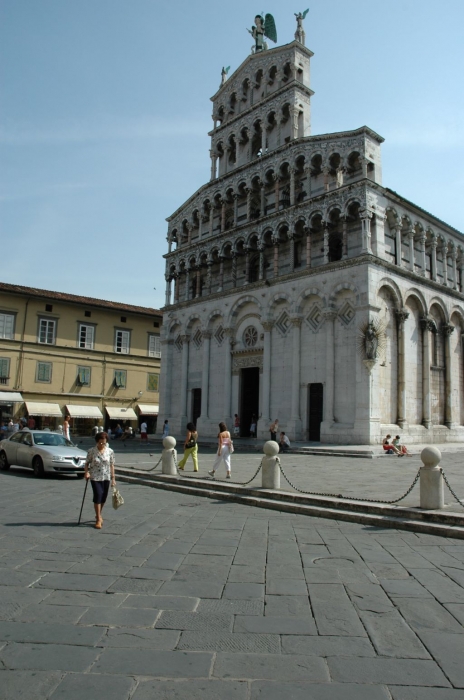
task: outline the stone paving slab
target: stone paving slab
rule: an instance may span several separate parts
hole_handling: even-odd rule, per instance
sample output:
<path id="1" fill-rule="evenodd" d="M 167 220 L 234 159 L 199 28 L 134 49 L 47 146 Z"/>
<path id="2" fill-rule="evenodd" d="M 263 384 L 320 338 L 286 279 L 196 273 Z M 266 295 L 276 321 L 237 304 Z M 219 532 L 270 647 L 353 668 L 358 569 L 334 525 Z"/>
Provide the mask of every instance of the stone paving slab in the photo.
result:
<path id="1" fill-rule="evenodd" d="M 324 657 L 337 656 L 375 657 L 376 653 L 372 644 L 369 639 L 362 637 L 350 637 L 348 644 L 347 638 L 343 636 L 338 637 L 320 636 L 288 636 L 284 635 L 281 637 L 282 653 L 295 654 Z"/>
<path id="2" fill-rule="evenodd" d="M 99 659 L 92 667 L 92 673 L 105 673 L 123 675 L 149 676 L 171 678 L 209 678 L 213 657 L 211 653 L 199 653 L 183 651 L 159 651 L 143 649 L 113 649 L 105 648 L 101 654 Z"/>
<path id="3" fill-rule="evenodd" d="M 99 642 L 99 646 L 118 648 L 131 648 L 172 651 L 176 648 L 180 637 L 180 632 L 175 630 L 131 628 L 118 627 L 108 629 L 106 633 Z"/>
<path id="4" fill-rule="evenodd" d="M 96 646 L 103 635 L 103 631 L 96 628 L 77 628 L 73 625 L 61 624 L 50 624 L 33 622 L 31 623 L 8 621 L 3 621 L 0 626 L 0 640 L 7 642 L 36 643 L 51 644 L 90 646 Z"/>
<path id="5" fill-rule="evenodd" d="M 391 697 L 395 700 L 462 700 L 462 690 L 434 688 L 406 687 L 392 687 L 390 689 Z"/>
<path id="6" fill-rule="evenodd" d="M 0 670 L 0 685 L 2 696 L 6 700 L 44 700 L 62 680 L 63 673 L 54 671 L 22 671 Z"/>
<path id="7" fill-rule="evenodd" d="M 231 632 L 233 625 L 233 616 L 230 614 L 217 614 L 196 612 L 170 611 L 163 611 L 160 615 L 155 625 L 157 629 L 163 629 L 186 630 L 198 632 L 214 633 Z"/>
<path id="8" fill-rule="evenodd" d="M 8 643 L 0 653 L 0 660 L 7 669 L 16 670 L 35 670 L 84 671 L 88 670 L 102 650 L 81 646 L 46 644 Z"/>
<path id="9" fill-rule="evenodd" d="M 309 680 L 314 683 L 325 682 L 329 681 L 329 675 L 327 665 L 324 659 L 313 656 L 308 657 L 299 655 L 251 654 L 234 653 L 232 654 L 218 653 L 213 667 L 213 676 L 220 678 L 247 679 L 251 678 L 282 681 L 283 680 Z"/>
<path id="10" fill-rule="evenodd" d="M 148 628 L 153 627 L 160 613 L 158 609 L 102 608 L 91 608 L 79 619 L 79 626 L 86 626 L 123 627 Z"/>
<path id="11" fill-rule="evenodd" d="M 219 651 L 242 652 L 276 654 L 280 653 L 280 640 L 278 635 L 264 634 L 243 634 L 239 633 L 227 634 L 215 633 L 193 632 L 187 631 L 182 633 L 181 638 L 178 645 L 178 649 L 205 651 Z"/>
<path id="12" fill-rule="evenodd" d="M 356 682 L 376 684 L 382 684 L 450 687 L 448 680 L 438 665 L 433 661 L 409 659 L 370 658 L 358 659 L 337 657 L 331 657 L 327 660 L 332 679 L 339 682 Z"/>
<path id="13" fill-rule="evenodd" d="M 252 683 L 250 700 L 281 700 L 286 697 L 292 700 L 390 700 L 390 695 L 385 687 L 366 686 L 348 683 L 338 684 L 334 683 L 326 684 L 314 684 L 306 682 L 280 682 L 258 681 Z"/>
<path id="14" fill-rule="evenodd" d="M 204 680 L 174 681 L 148 680 L 140 682 L 133 696 L 132 700 L 242 700 L 248 700 L 248 684 L 242 681 Z"/>
<path id="15" fill-rule="evenodd" d="M 50 700 L 83 700 L 83 698 L 103 700 L 128 700 L 136 686 L 137 682 L 132 678 L 126 678 L 119 676 L 88 674 L 67 674 L 52 694 Z"/>
<path id="16" fill-rule="evenodd" d="M 150 608 L 152 607 L 164 610 L 184 610 L 192 613 L 199 605 L 200 599 L 191 597 L 160 596 L 154 595 L 150 596 L 146 595 L 129 594 L 121 604 L 121 608 Z"/>

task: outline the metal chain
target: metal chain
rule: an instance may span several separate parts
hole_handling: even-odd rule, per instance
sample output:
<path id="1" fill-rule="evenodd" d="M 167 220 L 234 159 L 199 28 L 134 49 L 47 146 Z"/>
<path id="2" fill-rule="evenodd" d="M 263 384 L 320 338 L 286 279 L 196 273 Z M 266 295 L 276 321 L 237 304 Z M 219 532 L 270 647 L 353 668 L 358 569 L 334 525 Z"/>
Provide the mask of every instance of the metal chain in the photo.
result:
<path id="1" fill-rule="evenodd" d="M 158 467 L 162 460 L 162 456 L 161 456 L 157 464 L 153 467 L 149 469 L 145 470 L 139 470 L 145 473 L 146 473 L 154 471 Z M 132 469 L 134 470 L 138 468 L 135 466 L 127 466 L 129 467 L 124 467 L 128 469 Z"/>
<path id="2" fill-rule="evenodd" d="M 444 480 L 449 490 L 457 502 L 464 508 L 464 504 L 461 499 L 460 499 L 452 488 L 449 482 L 443 469 L 440 466 L 440 470 L 442 474 Z"/>
<path id="3" fill-rule="evenodd" d="M 261 470 L 264 457 L 263 457 L 260 464 L 257 469 L 253 476 L 249 480 L 245 482 L 241 482 L 233 481 L 229 479 L 217 479 L 213 476 L 212 480 L 217 481 L 221 483 L 226 483 L 238 485 L 245 486 L 249 484 L 254 480 Z M 182 478 L 191 479 L 196 479 L 200 477 L 198 477 L 181 474 Z"/>
<path id="4" fill-rule="evenodd" d="M 351 500 L 388 504 L 388 505 L 397 503 L 407 497 L 411 492 L 419 479 L 421 470 L 420 467 L 411 485 L 405 493 L 400 498 L 393 500 L 384 500 L 384 501 L 371 498 L 358 498 L 350 496 L 344 496 L 341 494 L 336 494 L 315 492 L 302 490 L 292 483 L 284 471 L 279 458 L 276 457 L 281 472 L 286 480 L 293 489 L 303 494 L 337 498 L 345 500 Z"/>

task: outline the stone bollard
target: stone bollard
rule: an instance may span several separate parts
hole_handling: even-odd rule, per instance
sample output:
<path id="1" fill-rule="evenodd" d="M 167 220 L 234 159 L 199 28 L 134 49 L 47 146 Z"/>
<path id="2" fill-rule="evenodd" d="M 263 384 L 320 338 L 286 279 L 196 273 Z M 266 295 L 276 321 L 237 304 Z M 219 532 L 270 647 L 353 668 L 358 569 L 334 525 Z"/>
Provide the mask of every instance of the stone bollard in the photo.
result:
<path id="1" fill-rule="evenodd" d="M 265 455 L 262 462 L 262 488 L 275 490 L 280 489 L 280 470 L 278 462 L 279 445 L 274 441 L 271 440 L 264 443 L 263 447 L 263 451 Z"/>
<path id="2" fill-rule="evenodd" d="M 438 465 L 441 459 L 441 453 L 437 447 L 429 446 L 422 450 L 421 454 L 421 458 L 423 465 L 420 471 L 420 508 L 425 509 L 432 510 L 444 508 L 444 484 L 442 474 Z"/>
<path id="3" fill-rule="evenodd" d="M 173 436 L 168 436 L 163 439 L 163 443 L 164 449 L 162 453 L 162 474 L 176 476 L 177 474 L 176 464 L 177 460 L 177 451 L 174 449 L 176 445 L 176 440 Z M 176 461 L 174 461 L 173 456 L 175 457 Z"/>

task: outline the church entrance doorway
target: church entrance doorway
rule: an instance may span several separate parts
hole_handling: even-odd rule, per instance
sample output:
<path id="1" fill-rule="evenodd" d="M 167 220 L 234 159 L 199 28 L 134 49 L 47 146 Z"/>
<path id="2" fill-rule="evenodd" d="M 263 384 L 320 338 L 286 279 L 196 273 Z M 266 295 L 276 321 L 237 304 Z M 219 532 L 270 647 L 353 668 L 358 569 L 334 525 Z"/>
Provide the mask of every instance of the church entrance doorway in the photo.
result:
<path id="1" fill-rule="evenodd" d="M 320 428 L 323 417 L 323 383 L 313 383 L 308 385 L 308 436 L 310 441 L 315 441 L 320 442 Z"/>
<path id="2" fill-rule="evenodd" d="M 250 433 L 250 427 L 253 414 L 258 419 L 259 413 L 259 375 L 260 371 L 259 367 L 241 369 L 240 388 L 240 410 L 239 414 L 240 420 L 240 437 L 249 437 Z"/>
<path id="3" fill-rule="evenodd" d="M 192 422 L 196 427 L 197 420 L 199 416 L 200 418 L 201 412 L 201 395 L 202 391 L 200 387 L 192 390 Z"/>

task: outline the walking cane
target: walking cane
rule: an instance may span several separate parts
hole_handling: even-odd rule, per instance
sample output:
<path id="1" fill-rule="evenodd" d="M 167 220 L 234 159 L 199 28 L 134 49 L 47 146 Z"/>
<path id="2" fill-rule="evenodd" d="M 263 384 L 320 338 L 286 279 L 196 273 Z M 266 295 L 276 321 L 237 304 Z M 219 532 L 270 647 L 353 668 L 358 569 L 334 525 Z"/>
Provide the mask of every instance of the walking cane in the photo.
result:
<path id="1" fill-rule="evenodd" d="M 86 479 L 86 484 L 84 492 L 84 494 L 81 507 L 80 512 L 78 523 L 78 525 L 80 525 L 83 507 L 87 489 L 89 481 L 89 479 Z"/>

